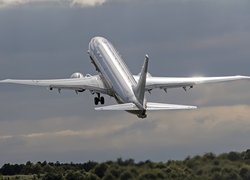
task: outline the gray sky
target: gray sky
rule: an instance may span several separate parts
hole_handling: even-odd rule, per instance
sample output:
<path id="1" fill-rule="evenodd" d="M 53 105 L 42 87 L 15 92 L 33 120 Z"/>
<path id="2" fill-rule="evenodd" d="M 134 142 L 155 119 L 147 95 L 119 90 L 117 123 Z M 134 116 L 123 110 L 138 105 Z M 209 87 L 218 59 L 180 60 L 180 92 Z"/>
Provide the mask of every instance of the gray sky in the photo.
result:
<path id="1" fill-rule="evenodd" d="M 96 73 L 86 53 L 89 41 L 94 36 L 103 36 L 110 40 L 119 51 L 133 73 L 137 74 L 140 70 L 146 52 L 150 57 L 150 74 L 158 76 L 183 76 L 204 75 L 208 76 L 231 75 L 249 75 L 250 58 L 250 4 L 248 0 L 138 0 L 134 1 L 128 0 L 55 0 L 51 1 L 41 0 L 5 0 L 0 2 L 0 79 L 11 78 L 41 79 L 52 78 L 67 78 L 73 73 L 78 71 L 92 74 Z M 171 159 L 183 159 L 188 155 L 201 154 L 211 151 L 215 153 L 234 150 L 240 151 L 249 148 L 250 124 L 250 103 L 249 82 L 235 82 L 227 84 L 205 85 L 197 86 L 192 90 L 186 93 L 181 89 L 171 89 L 168 94 L 158 90 L 153 91 L 151 96 L 147 95 L 151 101 L 197 105 L 202 108 L 192 111 L 175 111 L 149 112 L 147 119 L 141 120 L 132 115 L 125 112 L 94 112 L 93 96 L 88 92 L 77 95 L 70 91 L 64 91 L 60 94 L 41 88 L 5 84 L 0 86 L 0 164 L 9 162 L 14 163 L 23 163 L 29 160 L 34 161 L 41 161 L 80 162 L 90 160 L 102 161 L 107 160 L 114 160 L 119 157 L 126 158 L 133 158 L 138 161 L 143 160 L 165 161 Z M 114 104 L 114 100 L 105 96 L 107 104 Z"/>

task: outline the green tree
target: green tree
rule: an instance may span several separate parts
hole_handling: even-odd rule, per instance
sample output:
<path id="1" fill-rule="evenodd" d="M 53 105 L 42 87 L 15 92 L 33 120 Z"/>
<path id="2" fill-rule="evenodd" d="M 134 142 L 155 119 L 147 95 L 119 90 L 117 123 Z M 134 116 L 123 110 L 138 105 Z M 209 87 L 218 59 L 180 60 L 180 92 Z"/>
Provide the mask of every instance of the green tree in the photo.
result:
<path id="1" fill-rule="evenodd" d="M 8 163 L 9 164 L 4 164 L 1 169 L 1 173 L 4 175 L 14 175 L 15 173 L 11 165 Z"/>
<path id="2" fill-rule="evenodd" d="M 121 173 L 122 173 L 122 169 L 120 168 L 121 167 L 116 164 L 115 164 L 109 168 L 109 171 L 114 177 L 119 178 Z"/>
<path id="3" fill-rule="evenodd" d="M 105 174 L 106 170 L 107 172 L 108 166 L 104 163 L 100 163 L 102 164 L 97 165 L 94 170 L 94 172 L 98 177 L 103 178 Z"/>
<path id="4" fill-rule="evenodd" d="M 40 164 L 38 163 L 34 165 L 31 167 L 31 174 L 38 174 L 42 173 L 42 168 Z"/>
<path id="5" fill-rule="evenodd" d="M 47 161 L 43 161 L 41 164 L 42 167 L 46 165 L 47 165 Z"/>
<path id="6" fill-rule="evenodd" d="M 102 180 L 114 180 L 118 179 L 109 172 L 107 173 L 106 173 L 104 177 L 103 176 Z"/>
<path id="7" fill-rule="evenodd" d="M 216 157 L 216 155 L 210 152 L 211 153 L 206 153 L 203 157 L 208 160 L 214 160 Z"/>
<path id="8" fill-rule="evenodd" d="M 63 180 L 63 176 L 61 174 L 53 173 L 47 173 L 43 178 L 43 180 Z"/>
<path id="9" fill-rule="evenodd" d="M 88 172 L 93 169 L 94 169 L 94 167 L 99 163 L 97 163 L 93 161 L 89 161 L 85 163 L 82 165 L 82 166 L 86 172 Z"/>
<path id="10" fill-rule="evenodd" d="M 73 172 L 75 171 L 71 171 L 69 172 L 68 172 L 65 178 L 67 180 L 84 180 L 85 178 L 85 176 L 81 173 L 79 171 Z"/>
<path id="11" fill-rule="evenodd" d="M 243 180 L 249 180 L 250 178 L 250 170 L 247 168 L 243 167 L 242 169 L 241 167 L 239 174 Z"/>
<path id="12" fill-rule="evenodd" d="M 127 171 L 126 171 L 122 173 L 120 177 L 120 180 L 130 180 L 134 179 L 133 176 L 133 174 L 131 172 Z"/>
<path id="13" fill-rule="evenodd" d="M 243 154 L 243 159 L 244 159 L 246 163 L 250 164 L 250 149 L 248 149 L 244 154 L 243 152 L 244 156 Z"/>
<path id="14" fill-rule="evenodd" d="M 139 176 L 139 180 L 154 180 L 158 179 L 156 175 L 157 174 L 155 174 L 152 172 L 145 172 L 143 173 Z"/>
<path id="15" fill-rule="evenodd" d="M 88 173 L 85 180 L 100 180 L 100 179 L 97 175 L 90 173 Z"/>
<path id="16" fill-rule="evenodd" d="M 228 157 L 229 160 L 233 161 L 237 161 L 241 159 L 240 154 L 236 152 L 230 152 L 227 157 Z"/>
<path id="17" fill-rule="evenodd" d="M 54 172 L 54 167 L 48 164 L 46 164 L 43 168 L 44 172 L 46 173 L 50 173 Z"/>

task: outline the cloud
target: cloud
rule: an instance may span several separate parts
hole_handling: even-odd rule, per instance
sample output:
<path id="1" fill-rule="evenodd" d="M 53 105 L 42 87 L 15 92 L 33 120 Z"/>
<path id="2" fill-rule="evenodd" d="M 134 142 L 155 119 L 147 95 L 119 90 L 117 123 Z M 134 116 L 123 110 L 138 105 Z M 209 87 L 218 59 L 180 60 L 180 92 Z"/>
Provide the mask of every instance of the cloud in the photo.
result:
<path id="1" fill-rule="evenodd" d="M 70 4 L 72 5 L 70 6 L 77 6 L 77 5 L 85 7 L 83 6 L 92 6 L 101 5 L 107 1 L 105 0 L 71 0 Z"/>
<path id="2" fill-rule="evenodd" d="M 70 129 L 53 132 L 38 133 L 34 133 L 22 135 L 19 135 L 19 137 L 28 138 L 45 138 L 60 137 L 81 137 L 87 139 L 96 137 L 100 137 L 109 135 L 121 130 L 127 126 L 121 125 L 112 125 L 114 126 L 96 128 L 92 129 L 84 130 L 72 130 Z M 0 136 L 0 140 L 2 138 L 4 139 L 11 138 L 14 136 Z"/>
<path id="3" fill-rule="evenodd" d="M 217 49 L 218 48 L 235 48 L 235 46 L 238 47 L 245 47 L 249 46 L 249 42 L 250 38 L 249 39 L 250 32 L 239 32 L 235 33 L 235 32 L 233 33 L 226 33 L 219 36 L 210 37 L 198 39 L 193 41 L 191 45 L 189 43 L 190 48 L 195 50 L 199 50 L 211 48 Z"/>
<path id="4" fill-rule="evenodd" d="M 99 5 L 101 5 L 107 1 L 105 0 L 0 0 L 0 8 L 3 8 L 17 6 L 29 4 L 33 4 L 37 5 L 42 4 L 55 4 L 62 5 L 64 4 L 72 7 L 76 6 L 85 7 L 91 7 Z"/>
<path id="5" fill-rule="evenodd" d="M 28 147 L 30 151 L 49 151 L 53 152 L 64 151 L 87 150 L 93 150 L 102 149 L 105 151 L 111 147 L 115 151 L 127 151 L 133 149 L 145 147 L 171 147 L 175 146 L 192 147 L 194 152 L 197 144 L 206 147 L 210 146 L 209 150 L 215 151 L 226 144 L 231 146 L 232 140 L 238 145 L 247 143 L 245 137 L 250 131 L 250 124 L 249 120 L 250 112 L 250 106 L 244 105 L 237 105 L 233 106 L 224 106 L 208 107 L 193 111 L 161 112 L 157 112 L 149 113 L 149 118 L 145 120 L 134 119 L 131 115 L 125 114 L 111 120 L 107 117 L 98 122 L 98 126 L 86 125 L 82 126 L 80 130 L 76 128 L 63 129 L 56 131 L 44 132 L 38 131 L 38 132 L 26 130 L 27 134 L 3 134 L 0 138 L 0 147 L 4 147 L 4 144 L 10 144 L 16 147 L 12 150 L 18 149 L 19 152 L 25 152 Z M 69 125 L 62 124 L 61 127 Z M 53 119 L 51 123 L 53 127 Z"/>
<path id="6" fill-rule="evenodd" d="M 129 0 L 82 1 L 64 0 L 20 0 L 0 1 L 0 6 L 9 8 L 16 7 L 17 11 L 10 12 L 3 10 L 0 17 L 1 26 L 0 30 L 1 42 L 1 69 L 0 79 L 7 78 L 54 78 L 69 77 L 68 73 L 79 71 L 95 74 L 95 70 L 89 62 L 87 55 L 82 53 L 82 48 L 87 49 L 88 42 L 91 37 L 97 35 L 102 35 L 110 39 L 121 53 L 132 72 L 137 74 L 140 69 L 144 53 L 149 53 L 153 61 L 150 67 L 151 75 L 170 76 L 185 76 L 200 72 L 204 75 L 249 75 L 249 29 L 249 9 L 238 2 L 225 8 L 225 4 L 218 5 L 210 1 L 193 3 L 189 3 L 178 5 L 181 1 L 166 4 L 164 0 L 155 1 Z M 144 120 L 138 120 L 135 116 L 122 112 L 94 112 L 93 107 L 93 99 L 88 92 L 76 96 L 71 92 L 64 91 L 60 94 L 36 88 L 15 86 L 1 86 L 0 91 L 1 106 L 0 119 L 0 164 L 4 162 L 24 162 L 28 160 L 72 161 L 112 159 L 119 157 L 135 158 L 137 160 L 144 160 L 149 158 L 153 160 L 161 160 L 210 151 L 216 152 L 242 149 L 249 145 L 249 125 L 250 107 L 237 104 L 249 104 L 249 82 L 236 82 L 227 84 L 196 86 L 187 94 L 181 89 L 172 89 L 166 94 L 156 89 L 148 99 L 152 101 L 196 105 L 204 107 L 194 111 L 160 112 L 148 112 L 148 118 Z M 93 7 L 108 4 L 99 8 L 91 8 L 91 11 L 74 8 L 45 8 L 40 11 L 23 11 L 22 7 Z M 114 100 L 106 97 L 107 103 L 112 104 Z M 162 23 L 158 21 L 161 17 L 166 17 Z"/>
<path id="7" fill-rule="evenodd" d="M 0 136 L 0 140 L 3 140 L 8 139 L 13 137 L 14 136 L 7 135 L 5 136 Z"/>

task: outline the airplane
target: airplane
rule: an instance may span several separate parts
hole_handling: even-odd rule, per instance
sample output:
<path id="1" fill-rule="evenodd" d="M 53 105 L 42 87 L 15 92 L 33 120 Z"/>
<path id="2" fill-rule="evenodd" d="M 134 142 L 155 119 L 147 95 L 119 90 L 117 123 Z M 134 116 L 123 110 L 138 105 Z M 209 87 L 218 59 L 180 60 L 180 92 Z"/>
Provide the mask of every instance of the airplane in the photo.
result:
<path id="1" fill-rule="evenodd" d="M 145 59 L 141 71 L 138 75 L 133 75 L 130 71 L 118 52 L 110 42 L 103 37 L 93 37 L 89 43 L 88 53 L 91 61 L 99 74 L 93 76 L 89 74 L 84 75 L 78 72 L 73 73 L 70 78 L 64 79 L 33 80 L 27 80 L 9 79 L 1 80 L 0 83 L 8 83 L 28 85 L 41 86 L 47 87 L 49 90 L 58 89 L 59 93 L 63 89 L 73 90 L 77 93 L 87 90 L 96 95 L 94 99 L 94 104 L 96 105 L 105 103 L 104 97 L 100 94 L 105 94 L 115 98 L 118 104 L 98 107 L 94 110 L 123 110 L 136 115 L 140 118 L 147 118 L 147 111 L 156 110 L 173 110 L 196 109 L 196 106 L 182 105 L 147 102 L 145 95 L 145 93 L 157 88 L 162 89 L 167 92 L 167 89 L 172 88 L 182 88 L 186 91 L 187 89 L 199 84 L 227 82 L 237 80 L 250 80 L 250 76 L 243 76 L 239 75 L 235 76 L 207 77 L 153 77 L 148 71 L 149 56 L 145 54 Z"/>

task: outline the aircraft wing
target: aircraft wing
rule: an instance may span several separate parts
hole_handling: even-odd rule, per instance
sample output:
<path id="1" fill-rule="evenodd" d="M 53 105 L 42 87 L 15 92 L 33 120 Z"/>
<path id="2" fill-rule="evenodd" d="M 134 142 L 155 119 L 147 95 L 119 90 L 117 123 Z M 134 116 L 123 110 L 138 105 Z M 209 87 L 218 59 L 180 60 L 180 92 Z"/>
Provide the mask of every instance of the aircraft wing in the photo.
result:
<path id="1" fill-rule="evenodd" d="M 78 91 L 90 90 L 91 91 L 98 92 L 106 94 L 108 94 L 109 89 L 106 87 L 101 78 L 99 75 L 95 75 L 97 76 L 91 76 L 79 78 L 59 79 L 39 80 L 25 80 L 9 79 L 1 80 L 0 83 L 4 83 L 19 84 L 27 85 L 40 86 L 47 87 L 50 89 L 68 89 Z"/>
<path id="2" fill-rule="evenodd" d="M 201 84 L 215 83 L 228 82 L 238 80 L 250 80 L 250 77 L 248 76 L 243 76 L 237 75 L 239 76 L 232 76 L 212 77 L 147 77 L 146 84 L 146 90 L 151 90 L 156 88 L 165 89 L 169 88 L 188 87 L 193 87 L 194 85 Z M 138 81 L 138 76 L 134 76 L 137 81 Z"/>

